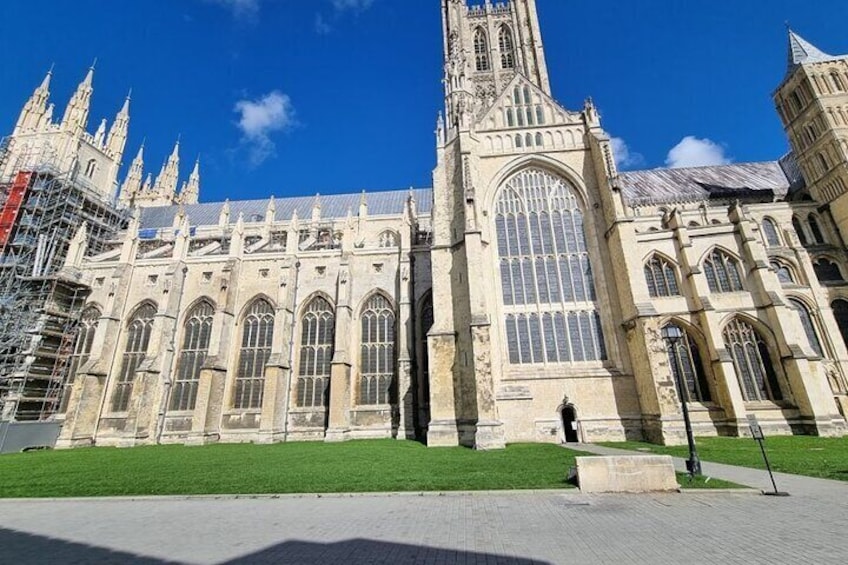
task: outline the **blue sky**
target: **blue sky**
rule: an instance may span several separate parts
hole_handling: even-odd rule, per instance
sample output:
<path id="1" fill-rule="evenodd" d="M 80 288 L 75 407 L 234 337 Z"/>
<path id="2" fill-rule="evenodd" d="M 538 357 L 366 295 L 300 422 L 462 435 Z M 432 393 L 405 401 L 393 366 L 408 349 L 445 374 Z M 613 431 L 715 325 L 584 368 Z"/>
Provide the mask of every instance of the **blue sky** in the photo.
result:
<path id="1" fill-rule="evenodd" d="M 104 117 L 113 118 L 129 88 L 133 89 L 127 164 L 146 137 L 146 167 L 155 173 L 180 135 L 184 178 L 197 154 L 202 158 L 202 201 L 429 186 L 434 157 L 434 120 L 442 104 L 439 0 L 5 0 L 0 3 L 0 50 L 8 55 L 0 69 L 0 129 L 10 133 L 21 106 L 52 63 L 56 65 L 51 91 L 58 115 L 95 56 L 97 61 L 90 130 Z M 786 70 L 786 22 L 823 50 L 834 54 L 848 52 L 848 2 L 841 0 L 748 0 L 730 1 L 650 0 L 607 3 L 571 0 L 537 0 L 554 96 L 569 109 L 579 109 L 586 96 L 592 96 L 602 113 L 604 127 L 628 148 L 627 168 L 658 167 L 692 158 L 736 162 L 775 159 L 788 149 L 769 96 Z"/>

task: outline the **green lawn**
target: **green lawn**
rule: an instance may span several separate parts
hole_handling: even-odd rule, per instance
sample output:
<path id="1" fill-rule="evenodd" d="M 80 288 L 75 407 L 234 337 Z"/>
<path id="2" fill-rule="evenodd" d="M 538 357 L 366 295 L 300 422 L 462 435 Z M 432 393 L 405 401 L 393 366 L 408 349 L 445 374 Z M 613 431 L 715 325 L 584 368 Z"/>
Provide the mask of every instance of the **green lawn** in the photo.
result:
<path id="1" fill-rule="evenodd" d="M 536 444 L 514 444 L 501 451 L 479 452 L 464 448 L 446 448 L 430 449 L 416 442 L 387 440 L 349 442 L 330 445 L 316 442 L 267 445 L 236 444 L 201 447 L 163 446 L 130 448 L 89 448 L 66 451 L 42 451 L 0 456 L 0 497 L 56 497 L 203 494 L 327 493 L 340 492 L 416 491 L 571 488 L 565 481 L 569 468 L 574 465 L 575 452 L 554 445 Z"/>
<path id="2" fill-rule="evenodd" d="M 688 473 L 682 472 L 676 472 L 678 484 L 684 489 L 726 489 L 749 488 L 732 482 L 705 476 L 690 477 Z"/>
<path id="3" fill-rule="evenodd" d="M 811 436 L 778 436 L 765 439 L 765 447 L 773 470 L 783 472 L 837 480 L 848 481 L 848 438 L 823 438 Z M 747 438 L 709 437 L 695 439 L 701 460 L 764 469 L 765 467 L 759 447 L 755 440 Z M 647 450 L 656 453 L 673 455 L 684 458 L 688 456 L 688 448 L 684 446 L 668 447 L 639 442 L 604 443 L 609 447 L 636 450 Z"/>

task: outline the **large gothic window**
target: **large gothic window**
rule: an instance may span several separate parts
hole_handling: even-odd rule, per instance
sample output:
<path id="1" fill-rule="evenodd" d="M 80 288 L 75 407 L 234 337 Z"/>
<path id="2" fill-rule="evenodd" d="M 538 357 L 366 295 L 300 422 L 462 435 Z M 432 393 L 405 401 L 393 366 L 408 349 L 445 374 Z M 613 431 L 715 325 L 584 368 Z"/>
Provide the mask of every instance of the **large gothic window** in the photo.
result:
<path id="1" fill-rule="evenodd" d="M 315 297 L 308 305 L 302 317 L 301 342 L 297 382 L 297 394 L 296 403 L 298 407 L 320 407 L 328 405 L 327 393 L 330 376 L 334 342 L 335 318 L 333 308 L 327 300 L 321 297 Z"/>
<path id="2" fill-rule="evenodd" d="M 151 303 L 145 303 L 136 309 L 128 322 L 126 342 L 117 381 L 114 389 L 112 401 L 112 411 L 121 412 L 128 410 L 136 371 L 145 357 L 149 343 L 156 309 Z"/>
<path id="3" fill-rule="evenodd" d="M 564 180 L 542 170 L 528 169 L 511 178 L 501 190 L 496 209 L 496 226 L 507 340 L 510 362 L 514 364 L 543 363 L 564 363 L 605 360 L 606 355 L 590 261 L 584 229 L 584 218 L 573 190 Z"/>
<path id="4" fill-rule="evenodd" d="M 501 67 L 505 69 L 510 69 L 515 67 L 515 62 L 514 43 L 512 33 L 510 29 L 507 25 L 501 25 L 499 32 L 499 47 L 501 59 Z"/>
<path id="5" fill-rule="evenodd" d="M 235 382 L 233 406 L 238 409 L 253 409 L 261 407 L 263 397 L 265 378 L 265 367 L 271 355 L 273 337 L 274 311 L 270 303 L 263 299 L 256 299 L 248 310 L 243 322 L 242 340 Z"/>
<path id="6" fill-rule="evenodd" d="M 477 28 L 474 38 L 475 63 L 477 71 L 490 71 L 488 42 L 486 32 L 481 28 Z"/>
<path id="7" fill-rule="evenodd" d="M 655 254 L 651 258 L 645 265 L 644 270 L 650 297 L 663 297 L 676 296 L 680 295 L 674 268 L 668 260 L 661 256 Z"/>
<path id="8" fill-rule="evenodd" d="M 179 355 L 174 385 L 171 393 L 170 410 L 194 410 L 201 368 L 206 359 L 210 340 L 214 312 L 214 308 L 209 302 L 204 300 L 193 307 L 188 314 L 184 326 L 184 334 L 182 348 Z"/>
<path id="9" fill-rule="evenodd" d="M 782 395 L 767 346 L 763 339 L 751 325 L 737 318 L 730 322 L 723 331 L 724 345 L 731 354 L 735 370 L 739 381 L 743 396 L 746 401 L 781 400 Z"/>
<path id="10" fill-rule="evenodd" d="M 769 218 L 764 218 L 762 222 L 762 229 L 765 236 L 766 242 L 769 247 L 773 247 L 780 246 L 781 243 L 776 226 L 773 220 Z"/>
<path id="11" fill-rule="evenodd" d="M 67 377 L 64 384 L 58 412 L 63 413 L 67 410 L 67 406 L 72 388 L 77 373 L 79 369 L 89 358 L 95 334 L 101 313 L 95 306 L 89 306 L 83 312 L 77 329 L 73 352 L 69 359 Z"/>
<path id="12" fill-rule="evenodd" d="M 787 301 L 789 305 L 797 314 L 809 344 L 815 353 L 819 356 L 823 356 L 823 350 L 817 334 L 813 320 L 808 309 L 800 300 L 790 297 Z"/>
<path id="13" fill-rule="evenodd" d="M 680 330 L 682 338 L 674 342 L 668 339 L 665 340 L 666 349 L 672 373 L 675 379 L 675 383 L 683 383 L 685 390 L 681 391 L 687 402 L 695 401 L 708 402 L 711 398 L 706 376 L 697 345 L 690 337 L 686 331 L 677 326 Z"/>
<path id="14" fill-rule="evenodd" d="M 710 291 L 717 293 L 740 291 L 743 290 L 742 282 L 738 262 L 728 254 L 715 248 L 704 261 L 704 270 Z"/>
<path id="15" fill-rule="evenodd" d="M 845 345 L 848 347 L 848 301 L 841 299 L 837 299 L 830 304 L 833 311 L 836 322 Z"/>
<path id="16" fill-rule="evenodd" d="M 365 405 L 388 404 L 390 400 L 390 392 L 395 373 L 395 314 L 390 302 L 382 295 L 376 294 L 369 299 L 361 316 L 361 342 L 359 404 Z"/>

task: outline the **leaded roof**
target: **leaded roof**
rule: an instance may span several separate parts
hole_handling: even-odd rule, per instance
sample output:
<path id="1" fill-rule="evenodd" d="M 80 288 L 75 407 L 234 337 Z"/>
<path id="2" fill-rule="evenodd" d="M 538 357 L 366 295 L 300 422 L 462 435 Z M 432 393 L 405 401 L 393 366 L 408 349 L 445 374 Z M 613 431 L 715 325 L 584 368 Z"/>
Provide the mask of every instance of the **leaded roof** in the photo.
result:
<path id="1" fill-rule="evenodd" d="M 648 170 L 623 172 L 619 175 L 618 184 L 622 190 L 625 198 L 631 205 L 639 205 L 721 199 L 780 199 L 786 195 L 790 187 L 790 181 L 777 161 L 686 168 L 661 168 Z"/>
<path id="2" fill-rule="evenodd" d="M 365 193 L 369 216 L 402 215 L 410 193 L 414 196 L 419 214 L 429 214 L 432 206 L 432 191 L 428 189 L 414 189 L 374 192 Z M 350 210 L 357 215 L 362 195 L 361 193 L 347 194 L 323 195 L 318 197 L 321 207 L 321 219 L 338 219 L 345 218 Z M 291 219 L 296 209 L 300 219 L 310 219 L 317 196 L 275 198 L 275 221 L 286 221 Z M 231 222 L 235 222 L 241 213 L 245 221 L 264 221 L 270 199 L 228 201 Z M 183 206 L 192 226 L 213 226 L 218 224 L 224 201 Z M 174 218 L 180 208 L 179 206 L 141 208 L 140 229 L 158 229 L 172 226 Z"/>

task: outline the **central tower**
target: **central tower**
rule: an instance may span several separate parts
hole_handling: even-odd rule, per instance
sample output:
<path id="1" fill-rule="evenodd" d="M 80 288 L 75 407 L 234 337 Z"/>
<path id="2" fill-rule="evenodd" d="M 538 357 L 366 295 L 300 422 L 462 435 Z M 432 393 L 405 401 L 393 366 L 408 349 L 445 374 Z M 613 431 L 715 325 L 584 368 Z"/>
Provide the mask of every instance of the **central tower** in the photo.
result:
<path id="1" fill-rule="evenodd" d="M 515 264 L 528 266 L 521 280 L 536 287 L 538 276 L 531 247 L 508 250 L 501 214 L 506 204 L 497 200 L 503 194 L 522 210 L 545 210 L 543 217 L 580 201 L 583 210 L 562 210 L 569 214 L 586 215 L 586 231 L 594 230 L 608 206 L 585 206 L 603 199 L 598 191 L 615 173 L 607 138 L 591 101 L 579 112 L 568 112 L 552 99 L 535 0 L 486 1 L 469 6 L 465 0 L 442 0 L 445 108 L 437 123 L 437 164 L 434 174 L 432 276 L 435 322 L 428 335 L 431 421 L 428 428 L 428 445 L 470 445 L 482 450 L 504 447 L 506 439 L 531 438 L 538 432 L 526 428 L 528 419 L 518 414 L 530 408 L 526 401 L 541 405 L 553 402 L 550 413 L 567 393 L 566 376 L 585 376 L 587 368 L 603 375 L 606 368 L 600 318 L 593 293 L 555 303 L 539 292 L 523 295 L 520 303 L 514 300 L 514 277 L 505 273 Z M 514 320 L 531 320 L 523 329 L 540 336 L 543 321 L 570 317 L 576 330 L 578 317 L 584 325 L 580 335 L 591 336 L 594 348 L 584 356 L 567 358 L 567 368 L 550 362 L 531 370 L 516 352 L 516 342 L 529 343 Z M 592 250 L 595 273 L 605 272 L 599 247 Z M 526 192 L 524 181 L 548 183 Z M 567 259 L 564 247 L 560 257 L 538 257 L 545 262 Z M 551 240 L 563 229 L 546 224 Z M 589 253 L 572 259 L 589 264 Z"/>

